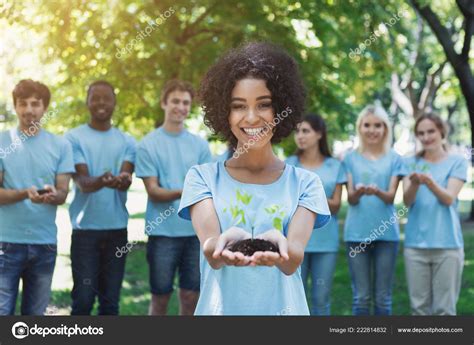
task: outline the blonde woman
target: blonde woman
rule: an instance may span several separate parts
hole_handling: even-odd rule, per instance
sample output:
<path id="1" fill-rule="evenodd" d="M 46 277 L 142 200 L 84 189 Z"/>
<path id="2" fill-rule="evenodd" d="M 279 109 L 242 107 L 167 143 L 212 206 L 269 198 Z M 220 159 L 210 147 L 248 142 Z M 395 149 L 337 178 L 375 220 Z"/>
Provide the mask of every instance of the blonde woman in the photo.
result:
<path id="1" fill-rule="evenodd" d="M 455 315 L 457 302 L 460 290 L 464 258 L 464 247 L 459 215 L 457 211 L 457 197 L 467 177 L 467 160 L 461 156 L 449 154 L 443 144 L 447 134 L 445 123 L 436 115 L 423 115 L 417 119 L 415 126 L 415 134 L 422 144 L 422 150 L 416 156 L 405 159 L 410 174 L 403 179 L 404 201 L 409 208 L 408 221 L 405 228 L 405 246 L 404 255 L 412 315 Z"/>
<path id="2" fill-rule="evenodd" d="M 349 207 L 344 232 L 344 239 L 346 243 L 353 293 L 353 315 L 369 315 L 372 297 L 375 303 L 374 315 L 390 315 L 392 311 L 392 287 L 399 237 L 398 218 L 393 204 L 396 191 L 404 171 L 401 157 L 391 149 L 392 136 L 390 123 L 387 113 L 380 105 L 369 105 L 361 111 L 356 124 L 359 143 L 359 147 L 345 156 L 344 163 L 347 174 Z"/>

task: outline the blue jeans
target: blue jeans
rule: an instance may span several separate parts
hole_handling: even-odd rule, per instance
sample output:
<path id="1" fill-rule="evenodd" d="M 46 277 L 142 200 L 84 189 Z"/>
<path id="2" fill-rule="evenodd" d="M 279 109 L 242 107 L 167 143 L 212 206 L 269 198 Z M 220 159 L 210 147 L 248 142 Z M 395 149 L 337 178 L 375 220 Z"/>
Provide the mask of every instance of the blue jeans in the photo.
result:
<path id="1" fill-rule="evenodd" d="M 55 244 L 46 245 L 32 244 L 18 244 L 14 243 L 0 242 L 0 315 L 13 315 L 15 311 L 16 301 L 18 293 L 20 278 L 23 282 L 23 287 L 21 303 L 21 315 L 43 315 L 48 305 L 51 292 L 51 286 L 57 252 L 57 248 Z"/>
<path id="2" fill-rule="evenodd" d="M 175 274 L 177 269 L 179 274 L 179 287 L 182 289 L 200 292 L 200 275 L 199 260 L 200 244 L 197 236 L 174 237 L 160 236 L 149 236 L 147 246 L 147 260 L 149 264 L 151 293 L 155 295 L 161 295 L 173 292 L 173 283 Z"/>
<path id="3" fill-rule="evenodd" d="M 71 315 L 90 315 L 97 295 L 99 302 L 98 315 L 119 315 L 119 308 L 120 292 L 125 270 L 125 265 L 127 237 L 127 229 L 118 229 L 116 230 L 74 230 L 72 235 L 71 252 L 71 263 L 74 286 L 71 293 L 72 301 L 72 308 Z"/>
<path id="4" fill-rule="evenodd" d="M 361 251 L 355 254 L 351 249 L 357 247 L 362 248 L 360 242 L 346 242 L 353 295 L 353 300 L 352 309 L 353 315 L 370 315 L 370 309 L 372 290 L 374 293 L 375 308 L 374 315 L 391 315 L 392 311 L 392 290 L 397 252 L 398 250 L 398 242 L 392 241 L 374 241 L 368 245 Z"/>
<path id="5" fill-rule="evenodd" d="M 337 252 L 313 252 L 304 254 L 304 260 L 301 266 L 301 274 L 307 296 L 309 293 L 307 285 L 308 275 L 311 271 L 312 288 L 311 291 L 311 315 L 330 315 L 330 296 L 335 268 L 337 259 Z"/>

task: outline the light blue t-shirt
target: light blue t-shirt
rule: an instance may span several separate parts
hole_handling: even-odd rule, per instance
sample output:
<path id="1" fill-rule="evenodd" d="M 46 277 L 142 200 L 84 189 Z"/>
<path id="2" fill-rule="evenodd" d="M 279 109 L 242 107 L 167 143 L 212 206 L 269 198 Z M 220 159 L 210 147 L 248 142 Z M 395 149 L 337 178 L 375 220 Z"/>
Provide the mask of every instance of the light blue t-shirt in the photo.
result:
<path id="1" fill-rule="evenodd" d="M 312 235 L 305 250 L 307 252 L 337 252 L 339 247 L 339 237 L 338 228 L 339 230 L 337 215 L 333 214 L 329 223 L 320 231 L 313 231 Z M 339 160 L 331 157 L 326 157 L 322 165 L 315 169 L 306 169 L 317 174 L 322 181 L 326 196 L 332 197 L 337 184 L 344 184 L 348 181 L 342 164 Z M 305 169 L 301 164 L 297 156 L 294 155 L 287 158 L 286 163 Z"/>
<path id="2" fill-rule="evenodd" d="M 58 174 L 74 173 L 74 168 L 71 145 L 65 139 L 41 129 L 37 135 L 29 137 L 15 128 L 7 131 L 0 133 L 0 169 L 3 173 L 3 189 L 25 189 L 34 186 L 41 190 L 45 184 L 54 185 Z M 4 242 L 28 244 L 57 244 L 57 228 L 55 222 L 57 206 L 48 204 L 36 204 L 27 199 L 20 202 L 6 205 L 0 205 L 0 242 Z"/>
<path id="3" fill-rule="evenodd" d="M 420 185 L 417 192 L 415 200 L 409 209 L 407 224 L 404 229 L 405 233 L 405 247 L 418 248 L 461 248 L 464 246 L 461 226 L 459 216 L 457 209 L 458 201 L 449 206 L 442 204 L 426 185 Z M 467 177 L 468 161 L 461 156 L 454 155 L 450 155 L 445 159 L 436 163 L 429 162 L 420 157 L 410 157 L 405 159 L 405 165 L 407 166 L 409 174 L 415 171 L 429 174 L 437 184 L 446 189 L 449 178 L 455 178 L 466 182 Z"/>
<path id="4" fill-rule="evenodd" d="M 374 241 L 378 240 L 391 241 L 399 241 L 399 218 L 397 213 L 393 204 L 387 204 L 381 199 L 374 195 L 363 195 L 360 199 L 358 205 L 349 205 L 348 213 L 346 218 L 344 232 L 344 241 L 349 242 Z M 343 162 L 347 174 L 351 174 L 354 188 L 359 182 L 365 185 L 374 184 L 380 189 L 388 191 L 391 178 L 395 176 L 401 177 L 405 175 L 406 171 L 401 158 L 395 151 L 391 150 L 377 160 L 370 160 L 361 155 L 358 151 L 354 150 L 346 155 Z"/>
<path id="5" fill-rule="evenodd" d="M 115 176 L 119 175 L 121 167 L 124 161 L 135 163 L 136 144 L 134 138 L 113 127 L 106 131 L 101 131 L 91 128 L 87 123 L 68 132 L 65 136 L 72 144 L 74 159 L 74 164 L 87 164 L 90 176 L 97 177 L 109 171 Z M 72 227 L 76 230 L 114 230 L 126 228 L 128 223 L 128 212 L 126 208 L 127 192 L 112 188 L 105 187 L 95 192 L 89 193 L 82 193 L 76 184 L 74 191 L 74 197 L 69 210 Z"/>
<path id="6" fill-rule="evenodd" d="M 161 126 L 144 137 L 138 146 L 136 176 L 141 178 L 150 177 L 158 177 L 159 185 L 166 189 L 182 189 L 187 172 L 192 166 L 213 161 L 207 142 L 201 138 L 185 130 L 177 134 L 168 132 Z M 154 202 L 148 198 L 146 213 L 146 220 L 145 231 L 146 235 L 175 237 L 188 236 L 195 236 L 192 224 L 178 217 L 177 212 L 180 200 L 178 199 L 168 202 Z"/>
<path id="7" fill-rule="evenodd" d="M 286 165 L 283 173 L 276 181 L 268 185 L 241 183 L 230 176 L 222 161 L 193 167 L 187 175 L 179 212 L 182 218 L 190 220 L 190 212 L 189 207 L 207 198 L 212 197 L 222 232 L 235 225 L 249 232 L 254 228 L 254 236 L 274 228 L 280 228 L 286 237 L 289 224 L 298 206 L 302 206 L 317 214 L 315 228 L 320 228 L 330 221 L 330 214 L 322 183 L 317 175 L 290 165 Z M 225 266 L 217 270 L 211 268 L 201 250 L 200 260 L 201 282 L 201 291 L 195 314 L 200 315 L 308 315 L 309 312 L 299 269 L 289 277 L 275 267 L 243 267 Z"/>
<path id="8" fill-rule="evenodd" d="M 232 158 L 233 153 L 232 155 L 229 150 L 228 148 L 226 151 L 221 154 L 214 157 L 213 161 L 217 162 L 221 161 L 223 162 L 231 158 Z"/>

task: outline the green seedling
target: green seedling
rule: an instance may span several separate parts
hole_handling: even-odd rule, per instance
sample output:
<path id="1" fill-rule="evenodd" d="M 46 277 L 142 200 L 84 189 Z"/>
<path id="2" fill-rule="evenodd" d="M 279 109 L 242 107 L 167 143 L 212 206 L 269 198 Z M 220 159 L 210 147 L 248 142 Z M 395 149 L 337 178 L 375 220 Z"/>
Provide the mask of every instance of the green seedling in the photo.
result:
<path id="1" fill-rule="evenodd" d="M 253 197 L 252 195 L 245 192 L 241 192 L 240 190 L 236 190 L 236 203 L 232 204 L 228 207 L 224 208 L 224 212 L 230 212 L 231 216 L 234 221 L 234 226 L 241 224 L 247 225 L 249 223 L 251 228 L 252 240 L 254 237 L 254 228 L 255 216 L 251 220 L 245 213 L 243 207 L 249 205 Z M 283 232 L 283 220 L 286 214 L 280 205 L 274 204 L 264 208 L 266 209 L 264 211 L 272 217 L 272 221 L 273 227 L 279 231 Z"/>
<path id="2" fill-rule="evenodd" d="M 281 232 L 283 232 L 283 220 L 285 216 L 285 212 L 282 210 L 280 205 L 274 204 L 270 206 L 265 208 L 265 210 L 272 218 L 273 216 L 273 224 L 274 228 Z"/>

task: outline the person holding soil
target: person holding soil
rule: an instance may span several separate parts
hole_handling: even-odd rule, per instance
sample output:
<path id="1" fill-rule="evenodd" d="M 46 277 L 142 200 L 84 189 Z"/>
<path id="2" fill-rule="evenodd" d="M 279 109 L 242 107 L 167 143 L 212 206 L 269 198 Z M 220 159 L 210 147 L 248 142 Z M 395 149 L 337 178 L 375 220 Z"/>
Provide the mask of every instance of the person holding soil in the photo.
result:
<path id="1" fill-rule="evenodd" d="M 342 187 L 347 181 L 345 171 L 341 162 L 331 156 L 328 143 L 326 125 L 322 117 L 315 114 L 307 114 L 299 124 L 295 132 L 295 140 L 298 147 L 295 155 L 288 157 L 286 163 L 309 170 L 317 174 L 322 180 L 332 216 L 330 221 L 323 231 L 314 231 L 305 250 L 305 256 L 301 269 L 303 281 L 307 295 L 311 297 L 311 315 L 330 315 L 330 296 L 334 272 L 336 265 L 339 242 L 338 220 L 336 216 L 341 204 Z M 311 273 L 312 289 L 308 292 L 307 283 L 310 272 Z"/>
<path id="2" fill-rule="evenodd" d="M 12 92 L 13 102 L 18 119 L 18 126 L 0 133 L 0 315 L 14 315 L 19 289 L 20 279 L 22 282 L 21 315 L 44 315 L 50 300 L 52 279 L 57 255 L 57 227 L 55 222 L 57 207 L 65 203 L 68 192 L 70 179 L 74 169 L 72 148 L 68 141 L 43 129 L 43 125 L 54 112 L 46 113 L 51 97 L 50 89 L 42 83 L 28 79 L 19 81 Z"/>
<path id="3" fill-rule="evenodd" d="M 191 220 L 201 244 L 200 266 L 201 272 L 201 293 L 194 315 L 309 315 L 300 272 L 300 266 L 304 257 L 304 250 L 314 228 L 319 228 L 328 223 L 331 217 L 322 183 L 316 174 L 284 163 L 273 153 L 272 144 L 289 135 L 296 126 L 303 111 L 305 94 L 296 63 L 287 53 L 275 46 L 265 43 L 250 43 L 230 52 L 219 60 L 208 72 L 201 83 L 200 94 L 205 114 L 205 123 L 216 133 L 228 141 L 235 149 L 234 155 L 224 162 L 215 162 L 192 167 L 187 174 L 178 213 L 182 218 Z M 277 252 L 259 250 L 250 255 L 229 249 L 234 243 L 253 238 L 270 242 L 278 248 Z"/>
<path id="4" fill-rule="evenodd" d="M 126 206 L 127 194 L 131 184 L 135 163 L 135 139 L 112 125 L 112 119 L 116 104 L 115 88 L 105 80 L 98 80 L 89 85 L 86 101 L 90 116 L 90 121 L 67 132 L 65 136 L 72 145 L 76 172 L 73 177 L 75 183 L 74 196 L 69 209 L 71 223 L 73 228 L 71 243 L 71 266 L 74 285 L 71 292 L 72 302 L 71 315 L 90 315 L 97 297 L 99 302 L 98 315 L 119 315 L 120 293 L 125 271 L 128 220 L 129 216 Z"/>
<path id="5" fill-rule="evenodd" d="M 457 302 L 460 292 L 464 259 L 464 245 L 459 215 L 457 211 L 457 197 L 467 179 L 468 161 L 461 156 L 448 153 L 443 143 L 447 136 L 447 129 L 442 119 L 433 113 L 419 116 L 415 124 L 415 134 L 422 144 L 422 150 L 416 155 L 405 160 L 410 174 L 403 179 L 404 201 L 409 208 L 408 219 L 405 229 L 405 246 L 404 253 L 406 274 L 412 314 L 417 315 L 455 315 Z"/>
<path id="6" fill-rule="evenodd" d="M 166 315 L 170 299 L 175 289 L 175 276 L 179 275 L 178 287 L 179 315 L 193 315 L 199 295 L 200 278 L 199 271 L 199 241 L 193 229 L 192 224 L 178 217 L 177 213 L 186 174 L 192 166 L 212 161 L 208 143 L 197 135 L 191 133 L 185 127 L 185 121 L 190 113 L 195 90 L 190 83 L 182 80 L 173 79 L 166 82 L 161 92 L 161 107 L 164 112 L 164 121 L 162 125 L 145 136 L 138 145 L 136 175 L 143 180 L 148 196 L 145 220 L 145 232 L 148 237 L 146 255 L 149 268 L 149 278 L 151 297 L 149 308 L 149 315 Z"/>
<path id="7" fill-rule="evenodd" d="M 346 243 L 353 294 L 353 303 L 352 310 L 354 315 L 370 315 L 372 292 L 374 295 L 374 315 L 390 315 L 392 311 L 392 290 L 399 237 L 398 215 L 394 206 L 394 199 L 401 177 L 405 175 L 405 170 L 401 157 L 391 149 L 392 136 L 390 123 L 388 115 L 380 105 L 369 105 L 363 109 L 358 118 L 356 125 L 359 141 L 359 147 L 346 155 L 343 161 L 347 175 L 348 182 L 347 186 L 349 207 L 344 230 L 344 239 Z"/>

